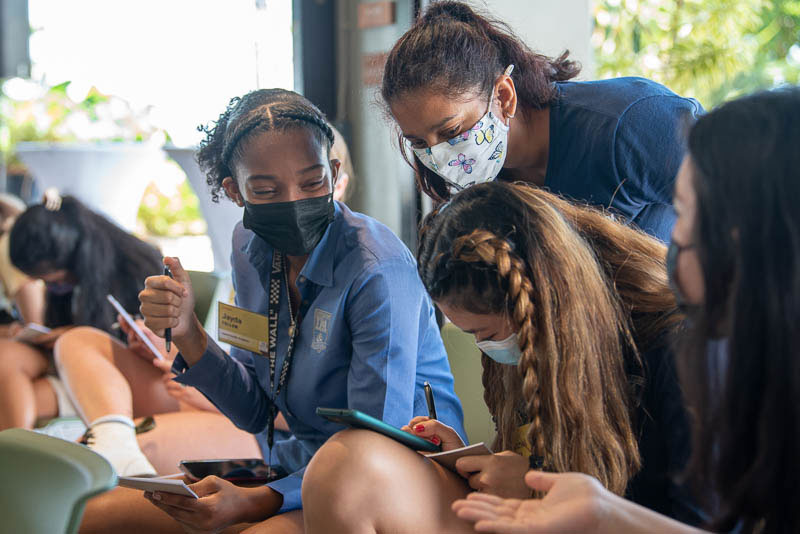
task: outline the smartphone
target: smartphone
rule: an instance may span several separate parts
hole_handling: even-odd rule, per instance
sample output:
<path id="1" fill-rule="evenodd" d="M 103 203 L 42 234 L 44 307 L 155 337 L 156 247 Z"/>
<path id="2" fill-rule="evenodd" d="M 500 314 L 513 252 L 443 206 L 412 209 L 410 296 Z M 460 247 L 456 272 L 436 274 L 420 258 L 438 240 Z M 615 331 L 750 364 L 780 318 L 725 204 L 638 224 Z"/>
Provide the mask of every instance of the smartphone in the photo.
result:
<path id="1" fill-rule="evenodd" d="M 141 340 L 150 351 L 156 359 L 164 360 L 165 358 L 141 329 L 130 314 L 129 314 L 113 296 L 109 294 L 106 298 L 112 305 L 122 318 L 131 328 L 139 339 Z"/>
<path id="2" fill-rule="evenodd" d="M 271 469 L 263 460 L 255 459 L 193 460 L 180 461 L 179 467 L 189 478 L 196 481 L 209 476 L 214 475 L 234 483 L 267 483 L 284 477 L 288 474 L 276 465 Z"/>
<path id="3" fill-rule="evenodd" d="M 316 410 L 317 415 L 331 421 L 351 426 L 352 427 L 371 430 L 377 432 L 395 440 L 417 451 L 436 452 L 441 452 L 441 446 L 435 444 L 422 438 L 413 435 L 357 410 L 347 409 L 341 409 L 318 407 Z"/>
<path id="4" fill-rule="evenodd" d="M 51 332 L 50 328 L 34 323 L 28 323 L 14 336 L 14 340 L 22 342 L 29 342 L 33 343 L 36 339 L 45 334 Z"/>

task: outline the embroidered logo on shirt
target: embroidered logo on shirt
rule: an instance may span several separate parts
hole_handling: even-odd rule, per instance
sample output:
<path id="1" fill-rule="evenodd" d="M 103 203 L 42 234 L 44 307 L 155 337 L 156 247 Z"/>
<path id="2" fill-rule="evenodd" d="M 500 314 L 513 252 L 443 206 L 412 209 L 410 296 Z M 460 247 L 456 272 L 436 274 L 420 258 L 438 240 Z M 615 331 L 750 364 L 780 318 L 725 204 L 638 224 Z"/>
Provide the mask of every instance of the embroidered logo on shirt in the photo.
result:
<path id="1" fill-rule="evenodd" d="M 314 316 L 314 326 L 312 338 L 311 348 L 317 352 L 321 352 L 327 348 L 327 343 L 329 330 L 329 326 L 332 314 L 326 311 L 319 309 L 315 309 Z"/>

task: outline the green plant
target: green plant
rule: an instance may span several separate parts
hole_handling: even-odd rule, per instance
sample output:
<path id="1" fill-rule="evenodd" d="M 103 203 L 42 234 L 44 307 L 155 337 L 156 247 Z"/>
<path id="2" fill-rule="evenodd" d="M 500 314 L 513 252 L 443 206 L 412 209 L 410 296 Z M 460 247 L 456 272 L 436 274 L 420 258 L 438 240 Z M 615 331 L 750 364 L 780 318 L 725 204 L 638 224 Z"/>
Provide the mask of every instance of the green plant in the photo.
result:
<path id="1" fill-rule="evenodd" d="M 641 75 L 663 83 L 680 94 L 697 98 L 707 108 L 738 95 L 786 83 L 797 84 L 800 80 L 800 0 L 597 0 L 595 4 L 595 27 L 592 40 L 596 50 L 598 77 Z"/>
<path id="2" fill-rule="evenodd" d="M 103 94 L 95 88 L 91 89 L 82 101 L 74 101 L 68 94 L 69 81 L 50 87 L 39 86 L 33 82 L 16 79 L 8 83 L 27 84 L 27 90 L 34 95 L 29 98 L 13 98 L 4 90 L 0 90 L 0 150 L 6 163 L 12 170 L 19 165 L 14 149 L 17 143 L 25 141 L 62 142 L 139 141 L 145 141 L 159 134 L 166 138 L 166 133 L 149 123 L 146 110 L 137 112 L 125 101 L 115 96 Z"/>
<path id="3" fill-rule="evenodd" d="M 168 196 L 160 192 L 154 183 L 150 183 L 145 191 L 137 216 L 138 222 L 141 226 L 139 233 L 161 236 L 174 237 L 185 235 L 200 235 L 205 233 L 206 226 L 199 208 L 199 200 L 186 179 L 180 185 L 174 195 Z"/>
<path id="4" fill-rule="evenodd" d="M 68 94 L 69 81 L 48 88 L 29 81 L 16 79 L 12 81 L 23 88 L 28 97 L 12 98 L 5 90 L 0 90 L 0 149 L 9 174 L 23 174 L 25 169 L 16 157 L 15 148 L 18 143 L 30 141 L 61 143 L 88 142 L 155 142 L 160 146 L 170 139 L 168 135 L 149 121 L 147 109 L 137 111 L 127 102 L 121 98 L 105 94 L 93 87 L 81 101 L 74 101 Z M 142 234 L 171 237 L 205 233 L 205 223 L 199 210 L 199 202 L 187 181 L 183 181 L 174 194 L 165 195 L 152 183 L 148 185 L 138 212 L 138 223 Z"/>

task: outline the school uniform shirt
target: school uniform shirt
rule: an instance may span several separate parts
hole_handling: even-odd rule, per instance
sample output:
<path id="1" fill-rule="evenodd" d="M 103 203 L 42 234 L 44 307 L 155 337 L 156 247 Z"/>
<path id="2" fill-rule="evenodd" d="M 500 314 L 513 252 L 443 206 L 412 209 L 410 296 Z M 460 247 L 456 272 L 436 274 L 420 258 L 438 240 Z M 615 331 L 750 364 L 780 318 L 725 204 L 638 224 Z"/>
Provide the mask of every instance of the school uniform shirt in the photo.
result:
<path id="1" fill-rule="evenodd" d="M 287 420 L 292 436 L 273 444 L 272 461 L 291 474 L 267 485 L 283 495 L 282 512 L 301 508 L 301 485 L 305 467 L 317 449 L 343 426 L 316 416 L 316 407 L 354 408 L 400 428 L 416 416 L 428 414 L 422 383 L 427 380 L 434 388 L 438 418 L 465 438 L 462 409 L 453 389 L 453 380 L 430 300 L 418 276 L 414 258 L 398 238 L 384 225 L 366 216 L 351 212 L 345 205 L 336 202 L 334 219 L 297 277 L 302 321 L 295 342 L 293 361 L 287 381 L 276 402 Z M 209 336 L 208 347 L 201 359 L 189 369 L 180 354 L 175 361 L 176 381 L 198 388 L 240 428 L 255 434 L 267 459 L 266 432 L 273 394 L 270 390 L 269 358 L 233 347 L 228 357 Z M 238 223 L 233 234 L 232 266 L 237 306 L 266 316 L 273 247 Z M 282 290 L 278 326 L 276 372 L 279 376 L 287 350 L 289 324 L 288 294 Z"/>
<path id="2" fill-rule="evenodd" d="M 671 205 L 675 177 L 686 150 L 685 141 L 689 128 L 704 110 L 696 100 L 679 96 L 660 84 L 642 78 L 628 77 L 597 81 L 556 83 L 557 96 L 550 108 L 550 140 L 545 185 L 552 192 L 599 207 L 609 208 L 651 235 L 663 241 L 668 242 L 675 217 Z"/>

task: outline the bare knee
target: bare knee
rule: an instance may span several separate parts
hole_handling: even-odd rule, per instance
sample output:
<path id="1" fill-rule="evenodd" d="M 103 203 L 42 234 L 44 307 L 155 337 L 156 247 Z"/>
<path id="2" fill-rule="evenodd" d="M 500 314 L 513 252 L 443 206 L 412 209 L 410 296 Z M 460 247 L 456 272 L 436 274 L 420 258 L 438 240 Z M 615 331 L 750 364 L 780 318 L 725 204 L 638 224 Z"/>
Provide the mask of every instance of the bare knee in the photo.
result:
<path id="1" fill-rule="evenodd" d="M 10 375 L 17 375 L 22 374 L 31 379 L 37 378 L 46 372 L 48 365 L 47 359 L 41 351 L 29 345 L 17 341 L 6 339 L 0 339 L 0 376 L 6 377 Z"/>
<path id="2" fill-rule="evenodd" d="M 309 533 L 338 531 L 353 532 L 416 531 L 414 518 L 423 515 L 438 532 L 470 532 L 470 526 L 454 517 L 449 507 L 453 500 L 465 496 L 468 489 L 463 479 L 405 446 L 378 433 L 361 430 L 346 430 L 333 436 L 315 454 L 305 471 L 302 492 L 306 529 Z"/>
<path id="3" fill-rule="evenodd" d="M 60 368 L 69 364 L 73 359 L 85 357 L 86 349 L 93 349 L 102 353 L 107 358 L 111 358 L 111 354 L 108 334 L 94 327 L 82 326 L 80 327 L 72 328 L 57 339 L 54 346 L 54 358 L 57 365 Z M 102 350 L 107 346 L 110 350 Z"/>
<path id="4" fill-rule="evenodd" d="M 334 487 L 342 487 L 338 484 L 354 478 L 351 473 L 358 473 L 358 480 L 376 482 L 380 479 L 391 478 L 400 463 L 392 460 L 393 453 L 399 452 L 411 455 L 416 454 L 385 437 L 371 431 L 350 429 L 342 431 L 334 435 L 317 451 L 306 469 L 303 491 L 313 491 L 317 488 Z M 398 452 L 396 446 L 402 447 Z"/>
<path id="5" fill-rule="evenodd" d="M 321 522 L 321 517 L 329 525 L 349 525 L 353 532 L 363 530 L 352 525 L 353 521 L 374 526 L 380 519 L 371 515 L 381 507 L 371 505 L 390 497 L 397 481 L 408 475 L 410 466 L 420 469 L 426 460 L 413 451 L 390 439 L 373 432 L 362 430 L 345 430 L 333 436 L 317 451 L 306 469 L 302 489 L 302 495 L 307 525 Z M 374 530 L 364 528 L 365 533 Z"/>

